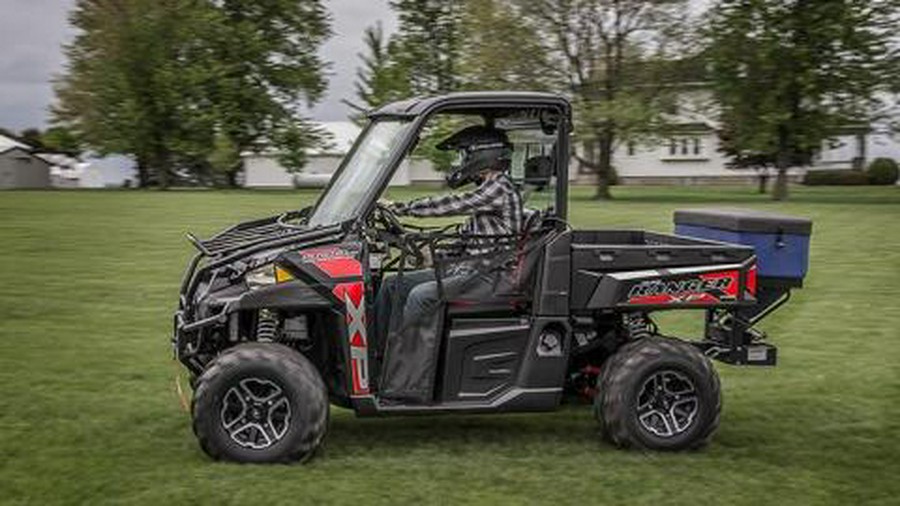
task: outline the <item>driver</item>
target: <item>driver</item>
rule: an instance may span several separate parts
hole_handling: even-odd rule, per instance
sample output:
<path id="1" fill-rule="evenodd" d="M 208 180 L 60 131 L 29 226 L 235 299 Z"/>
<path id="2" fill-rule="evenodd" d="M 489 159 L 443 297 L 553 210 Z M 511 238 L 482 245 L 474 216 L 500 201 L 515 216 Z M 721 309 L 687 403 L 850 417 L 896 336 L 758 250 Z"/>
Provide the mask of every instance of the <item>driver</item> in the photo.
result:
<path id="1" fill-rule="evenodd" d="M 446 181 L 452 190 L 473 182 L 478 186 L 469 192 L 420 198 L 406 203 L 387 203 L 388 208 L 398 215 L 424 217 L 466 215 L 470 216 L 459 228 L 460 235 L 473 237 L 463 247 L 463 256 L 483 256 L 492 251 L 489 237 L 478 240 L 478 236 L 518 235 L 523 227 L 523 203 L 517 188 L 508 174 L 512 149 L 504 131 L 488 126 L 472 126 L 461 130 L 437 145 L 438 149 L 459 151 L 458 162 L 452 166 Z M 434 269 L 423 269 L 386 279 L 376 297 L 376 333 L 380 343 L 387 339 L 381 386 L 382 398 L 415 403 L 427 403 L 431 397 L 437 349 L 440 295 Z M 480 298 L 490 294 L 498 281 L 497 273 L 481 272 L 470 262 L 454 265 L 441 280 L 443 291 L 457 295 L 464 291 L 467 298 Z M 391 315 L 402 309 L 402 325 L 391 328 Z"/>

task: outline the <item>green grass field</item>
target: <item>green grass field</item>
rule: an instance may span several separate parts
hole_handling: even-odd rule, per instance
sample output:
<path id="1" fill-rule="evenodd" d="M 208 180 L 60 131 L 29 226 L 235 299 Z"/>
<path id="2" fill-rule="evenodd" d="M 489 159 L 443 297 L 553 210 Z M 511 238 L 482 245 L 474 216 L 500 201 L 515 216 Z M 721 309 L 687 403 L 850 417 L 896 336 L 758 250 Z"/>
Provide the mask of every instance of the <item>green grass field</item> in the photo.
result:
<path id="1" fill-rule="evenodd" d="M 689 454 L 645 454 L 621 451 L 601 442 L 588 408 L 572 406 L 551 414 L 380 419 L 357 419 L 349 412 L 334 407 L 324 455 L 305 466 L 245 466 L 210 462 L 199 449 L 173 389 L 174 364 L 168 342 L 178 282 L 192 249 L 182 237 L 188 229 L 205 236 L 235 221 L 306 205 L 315 193 L 178 191 L 162 192 L 0 192 L 0 494 L 2 504 L 362 504 L 402 503 L 615 504 L 899 504 L 900 488 L 900 188 L 797 188 L 789 203 L 775 204 L 745 188 L 620 188 L 613 203 L 589 201 L 587 188 L 573 193 L 572 222 L 579 227 L 639 227 L 669 232 L 673 208 L 717 204 L 775 210 L 814 219 L 811 271 L 806 288 L 762 326 L 781 349 L 778 368 L 743 369 L 720 365 L 725 403 L 721 429 L 708 449 Z M 686 333 L 698 329 L 699 312 L 689 319 L 673 314 L 663 319 L 664 330 Z"/>

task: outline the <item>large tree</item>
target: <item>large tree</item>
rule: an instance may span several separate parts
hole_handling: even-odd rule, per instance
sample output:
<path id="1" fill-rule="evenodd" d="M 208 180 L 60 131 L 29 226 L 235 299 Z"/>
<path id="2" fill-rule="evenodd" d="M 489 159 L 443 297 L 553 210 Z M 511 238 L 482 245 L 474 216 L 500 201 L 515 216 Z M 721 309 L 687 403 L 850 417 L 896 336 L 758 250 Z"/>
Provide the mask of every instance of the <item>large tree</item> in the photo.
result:
<path id="1" fill-rule="evenodd" d="M 517 18 L 509 0 L 456 0 L 450 1 L 405 0 L 391 2 L 400 20 L 397 32 L 387 37 L 380 24 L 366 30 L 364 40 L 366 51 L 359 55 L 362 64 L 357 71 L 356 90 L 357 101 L 349 104 L 357 109 L 373 108 L 387 102 L 415 95 L 439 94 L 465 89 L 541 89 L 549 87 L 542 49 L 529 29 Z"/>
<path id="2" fill-rule="evenodd" d="M 354 109 L 361 111 L 377 107 L 389 102 L 409 97 L 411 90 L 409 79 L 409 71 L 398 56 L 400 51 L 397 36 L 387 36 L 380 22 L 365 30 L 363 38 L 366 52 L 358 54 L 362 64 L 356 71 L 355 92 L 358 102 L 347 100 L 343 101 Z"/>
<path id="3" fill-rule="evenodd" d="M 564 84 L 561 90 L 573 99 L 576 111 L 577 131 L 583 148 L 582 153 L 576 155 L 582 167 L 596 173 L 597 179 L 596 198 L 610 198 L 609 185 L 614 174 L 612 162 L 613 153 L 620 140 L 644 135 L 658 128 L 671 104 L 671 96 L 675 89 L 666 87 L 670 66 L 660 63 L 678 56 L 683 58 L 688 47 L 683 41 L 689 30 L 688 1 L 681 0 L 514 0 L 523 21 L 539 38 L 545 53 L 551 57 L 545 72 L 556 75 Z"/>
<path id="4" fill-rule="evenodd" d="M 897 50 L 893 40 L 900 17 L 900 2 L 893 0 L 722 0 L 713 9 L 708 30 L 710 43 L 711 71 L 726 136 L 726 149 L 737 156 L 774 163 L 778 173 L 772 197 L 778 201 L 787 197 L 787 171 L 791 166 L 805 165 L 825 141 L 847 126 L 871 121 L 880 107 L 881 92 L 887 92 L 897 75 Z"/>
<path id="5" fill-rule="evenodd" d="M 461 21 L 465 0 L 392 0 L 390 4 L 397 14 L 399 22 L 396 42 L 398 46 L 396 56 L 400 65 L 407 70 L 411 92 L 418 95 L 448 93 L 458 89 L 459 77 L 456 66 L 459 57 Z"/>
<path id="6" fill-rule="evenodd" d="M 409 97 L 448 93 L 459 90 L 462 82 L 458 65 L 460 57 L 462 22 L 465 5 L 464 0 L 392 0 L 391 5 L 397 14 L 399 23 L 397 32 L 387 38 L 379 25 L 369 28 L 365 34 L 366 52 L 359 55 L 363 65 L 357 70 L 356 97 L 360 103 L 347 102 L 356 109 L 371 109 L 390 101 Z M 448 153 L 435 149 L 436 142 L 447 134 L 453 123 L 443 118 L 424 132 L 417 154 L 429 158 L 439 169 L 449 165 Z"/>
<path id="7" fill-rule="evenodd" d="M 532 30 L 518 16 L 509 0 L 466 0 L 460 20 L 461 26 L 457 69 L 461 88 L 477 90 L 539 90 L 556 88 L 559 83 L 554 75 L 546 73 L 548 58 Z"/>
<path id="8" fill-rule="evenodd" d="M 184 101 L 180 91 L 188 87 L 192 76 L 185 72 L 188 58 L 186 39 L 192 38 L 192 25 L 203 17 L 192 1 L 170 0 L 154 2 L 145 0 L 78 0 L 69 20 L 78 31 L 74 41 L 64 49 L 68 60 L 66 72 L 57 85 L 56 121 L 71 126 L 86 143 L 102 153 L 125 153 L 133 155 L 137 161 L 139 184 L 145 186 L 154 182 L 166 186 L 173 171 L 175 144 L 183 142 L 182 133 L 197 131 L 192 124 L 195 117 L 184 118 Z"/>
<path id="9" fill-rule="evenodd" d="M 228 156 L 217 156 L 218 161 L 232 159 L 235 164 L 219 166 L 232 184 L 239 168 L 237 153 L 273 146 L 280 154 L 280 161 L 290 171 L 300 170 L 305 163 L 305 149 L 323 139 L 304 119 L 304 112 L 322 96 L 328 85 L 324 73 L 326 66 L 319 55 L 321 45 L 331 33 L 328 14 L 321 0 L 213 0 L 214 25 L 206 32 L 216 76 L 207 82 L 206 94 L 214 109 L 217 152 Z"/>
<path id="10" fill-rule="evenodd" d="M 103 153 L 132 154 L 137 161 L 140 185 L 168 186 L 176 173 L 193 172 L 198 179 L 216 180 L 218 173 L 233 182 L 240 152 L 267 144 L 290 147 L 287 154 L 302 164 L 302 149 L 312 137 L 302 122 L 301 110 L 319 98 L 325 87 L 322 64 L 316 49 L 329 34 L 327 14 L 318 0 L 78 0 L 70 20 L 79 33 L 65 49 L 68 60 L 65 74 L 57 81 L 56 122 L 70 127 L 86 145 Z"/>

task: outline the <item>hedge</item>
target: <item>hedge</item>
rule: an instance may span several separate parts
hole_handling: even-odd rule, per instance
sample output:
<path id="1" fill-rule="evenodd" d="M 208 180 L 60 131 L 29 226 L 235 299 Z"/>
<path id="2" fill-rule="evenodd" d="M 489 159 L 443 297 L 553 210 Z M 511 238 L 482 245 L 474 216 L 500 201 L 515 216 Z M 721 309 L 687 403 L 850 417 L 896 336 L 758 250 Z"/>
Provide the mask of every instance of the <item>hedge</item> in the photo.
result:
<path id="1" fill-rule="evenodd" d="M 828 185 L 869 185 L 869 176 L 864 172 L 852 170 L 813 170 L 807 172 L 801 182 L 805 185 L 813 186 Z"/>
<path id="2" fill-rule="evenodd" d="M 895 185 L 900 177 L 900 168 L 895 160 L 888 158 L 877 158 L 868 166 L 867 174 L 870 184 L 877 185 Z"/>

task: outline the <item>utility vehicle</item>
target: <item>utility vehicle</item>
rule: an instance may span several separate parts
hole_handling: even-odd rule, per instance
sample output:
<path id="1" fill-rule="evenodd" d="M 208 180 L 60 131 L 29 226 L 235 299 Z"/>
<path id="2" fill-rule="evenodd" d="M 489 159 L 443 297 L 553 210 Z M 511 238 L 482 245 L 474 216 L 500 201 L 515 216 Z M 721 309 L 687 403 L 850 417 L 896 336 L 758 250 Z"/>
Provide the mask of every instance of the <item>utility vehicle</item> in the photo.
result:
<path id="1" fill-rule="evenodd" d="M 806 270 L 809 224 L 805 220 L 735 211 L 692 210 L 675 215 L 681 236 L 637 230 L 575 230 L 567 224 L 571 114 L 569 102 L 554 94 L 522 92 L 471 92 L 391 103 L 368 114 L 369 122 L 313 207 L 236 225 L 205 240 L 187 235 L 198 251 L 186 270 L 174 319 L 174 354 L 191 375 L 193 428 L 203 450 L 213 458 L 245 462 L 303 461 L 313 455 L 325 437 L 331 404 L 350 409 L 360 416 L 551 411 L 567 400 L 588 397 L 605 436 L 616 445 L 641 449 L 680 450 L 703 446 L 718 426 L 721 406 L 720 382 L 710 358 L 734 365 L 774 365 L 777 351 L 753 325 L 787 300 L 791 289 L 800 286 Z M 472 238 L 460 237 L 452 223 L 404 223 L 378 202 L 392 179 L 411 169 L 431 135 L 447 126 L 481 123 L 505 130 L 514 146 L 511 171 L 532 210 L 527 231 L 516 237 L 495 237 L 496 250 L 482 268 L 506 270 L 511 285 L 479 300 L 467 300 L 463 294 L 445 293 L 440 305 L 441 329 L 432 399 L 424 404 L 387 403 L 379 397 L 379 376 L 385 343 L 373 340 L 373 298 L 384 278 L 415 268 L 447 269 L 455 245 Z M 705 316 L 705 335 L 692 342 L 662 335 L 652 319 L 655 311 L 698 310 Z"/>

